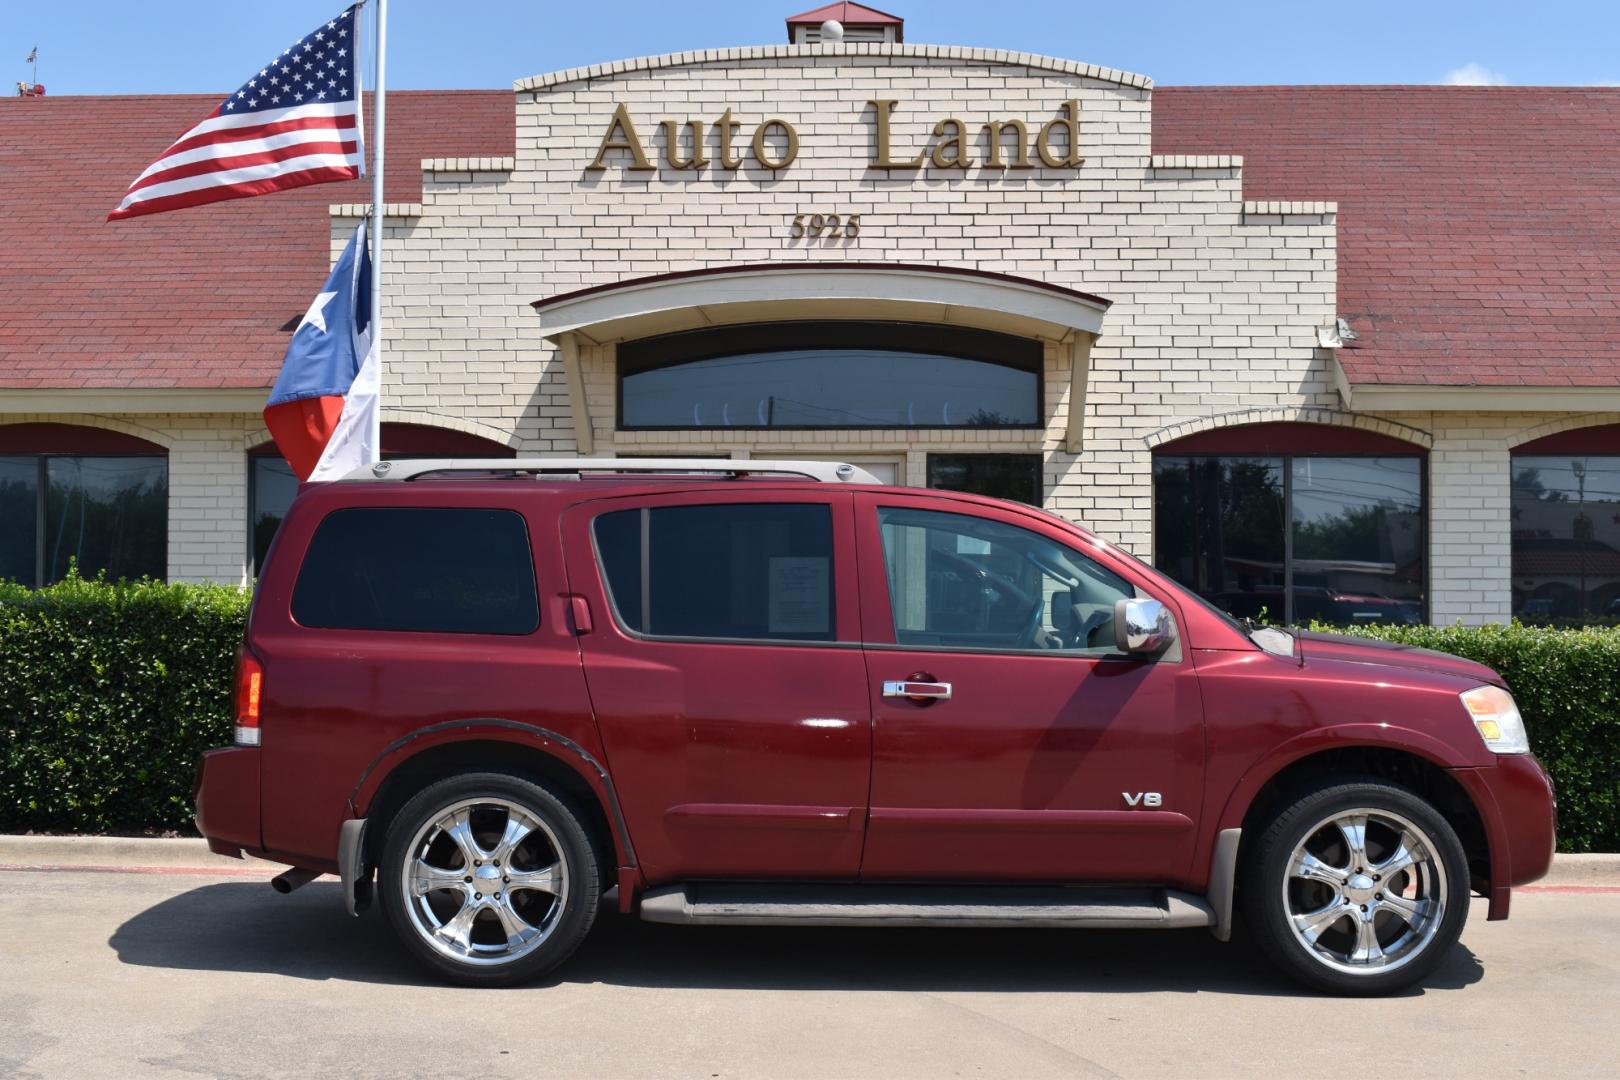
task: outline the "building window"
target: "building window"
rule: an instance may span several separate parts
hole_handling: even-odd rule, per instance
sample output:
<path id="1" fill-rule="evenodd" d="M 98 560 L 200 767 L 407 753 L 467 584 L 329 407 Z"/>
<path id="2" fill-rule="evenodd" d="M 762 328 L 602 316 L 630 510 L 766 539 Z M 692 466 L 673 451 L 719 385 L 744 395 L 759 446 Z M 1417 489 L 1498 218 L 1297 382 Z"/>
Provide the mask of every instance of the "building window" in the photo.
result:
<path id="1" fill-rule="evenodd" d="M 297 478 L 271 442 L 249 450 L 249 535 L 250 569 L 255 575 L 263 564 L 271 543 L 298 489 Z M 475 435 L 423 425 L 390 422 L 381 424 L 382 458 L 388 460 L 435 458 L 513 458 L 516 452 L 511 447 Z"/>
<path id="2" fill-rule="evenodd" d="M 1426 504 L 1424 456 L 1407 448 L 1397 440 L 1344 429 L 1282 423 L 1267 427 L 1306 430 L 1211 432 L 1166 446 L 1154 457 L 1155 566 L 1234 615 L 1292 624 L 1421 623 L 1426 616 Z"/>
<path id="3" fill-rule="evenodd" d="M 927 457 L 927 487 L 963 492 L 1016 501 L 1036 506 L 1042 505 L 1042 454 L 976 454 L 930 453 Z"/>
<path id="4" fill-rule="evenodd" d="M 774 323 L 702 329 L 619 345 L 619 426 L 627 430 L 719 429 L 930 428 L 1041 428 L 1041 381 L 1043 350 L 1038 341 L 975 329 L 925 324 L 827 321 Z"/>
<path id="5" fill-rule="evenodd" d="M 1512 612 L 1523 622 L 1589 624 L 1620 622 L 1620 424 L 1596 428 L 1580 429 L 1540 440 L 1516 451 L 1512 462 Z"/>
<path id="6" fill-rule="evenodd" d="M 0 578 L 38 587 L 61 580 L 73 564 L 85 578 L 104 573 L 110 580 L 164 577 L 167 558 L 167 456 L 160 446 L 110 431 L 57 424 L 19 424 L 0 427 Z"/>

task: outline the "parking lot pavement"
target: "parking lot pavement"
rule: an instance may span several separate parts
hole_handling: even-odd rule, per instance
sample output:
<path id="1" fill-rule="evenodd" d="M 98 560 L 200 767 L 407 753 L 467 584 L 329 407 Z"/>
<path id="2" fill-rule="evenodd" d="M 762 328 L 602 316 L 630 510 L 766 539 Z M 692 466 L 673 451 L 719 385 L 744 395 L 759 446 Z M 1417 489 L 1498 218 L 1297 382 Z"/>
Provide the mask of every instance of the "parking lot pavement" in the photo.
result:
<path id="1" fill-rule="evenodd" d="M 605 913 L 581 953 L 550 980 L 521 990 L 474 991 L 435 984 L 398 951 L 379 913 L 349 921 L 328 879 L 282 898 L 259 877 L 180 873 L 108 873 L 0 871 L 0 1076 L 290 1075 L 371 1076 L 755 1077 L 1326 1076 L 1614 1076 L 1620 1054 L 1620 894 L 1612 890 L 1525 891 L 1515 897 L 1512 921 L 1487 924 L 1477 903 L 1461 947 L 1421 991 L 1383 1000 L 1334 1000 L 1303 993 L 1271 972 L 1242 941 L 1225 947 L 1202 931 L 1164 932 L 681 928 L 651 925 Z"/>

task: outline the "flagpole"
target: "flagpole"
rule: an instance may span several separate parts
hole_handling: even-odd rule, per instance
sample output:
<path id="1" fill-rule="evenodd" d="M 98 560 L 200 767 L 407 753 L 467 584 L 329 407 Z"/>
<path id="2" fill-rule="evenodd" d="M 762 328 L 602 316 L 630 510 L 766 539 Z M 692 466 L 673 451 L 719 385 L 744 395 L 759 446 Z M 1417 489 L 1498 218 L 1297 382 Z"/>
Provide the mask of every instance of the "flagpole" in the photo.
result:
<path id="1" fill-rule="evenodd" d="M 374 77 L 374 120 L 371 229 L 372 237 L 372 284 L 371 341 L 377 357 L 378 403 L 372 414 L 371 444 L 374 464 L 381 456 L 380 421 L 382 406 L 382 388 L 385 357 L 382 317 L 384 258 L 383 244 L 384 224 L 385 101 L 387 0 L 374 0 L 376 11 Z"/>

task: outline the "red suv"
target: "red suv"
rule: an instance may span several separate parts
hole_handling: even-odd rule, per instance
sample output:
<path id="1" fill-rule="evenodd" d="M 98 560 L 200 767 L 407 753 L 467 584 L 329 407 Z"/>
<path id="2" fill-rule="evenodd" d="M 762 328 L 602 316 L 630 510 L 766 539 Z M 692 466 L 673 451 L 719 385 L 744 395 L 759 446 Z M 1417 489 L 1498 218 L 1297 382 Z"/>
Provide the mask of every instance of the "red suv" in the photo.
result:
<path id="1" fill-rule="evenodd" d="M 305 488 L 282 523 L 259 584 L 239 662 L 235 747 L 207 753 L 198 778 L 198 826 L 214 850 L 291 864 L 275 884 L 285 892 L 323 872 L 339 874 L 351 913 L 375 895 L 406 948 L 443 977 L 478 986 L 525 981 L 568 958 L 603 907 L 673 923 L 1203 928 L 1226 940 L 1239 904 L 1254 938 L 1285 972 L 1326 991 L 1378 994 L 1421 980 L 1456 942 L 1474 893 L 1505 919 L 1512 887 L 1545 874 L 1554 846 L 1554 795 L 1499 675 L 1473 662 L 1413 648 L 1242 625 L 1110 543 L 1037 508 L 969 495 L 883 487 L 852 466 L 812 462 L 544 460 L 386 463 L 354 479 Z"/>

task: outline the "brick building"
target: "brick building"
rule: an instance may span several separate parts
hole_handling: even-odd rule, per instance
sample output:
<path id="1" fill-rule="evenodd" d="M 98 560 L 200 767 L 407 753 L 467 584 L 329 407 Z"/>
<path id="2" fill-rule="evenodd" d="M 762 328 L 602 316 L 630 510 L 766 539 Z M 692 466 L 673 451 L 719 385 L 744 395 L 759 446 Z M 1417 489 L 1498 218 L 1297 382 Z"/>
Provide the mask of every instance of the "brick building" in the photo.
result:
<path id="1" fill-rule="evenodd" d="M 906 484 L 963 487 L 1037 502 L 1099 530 L 1241 615 L 1454 622 L 1620 615 L 1620 104 L 1617 89 L 1382 87 L 1159 88 L 1142 76 L 1030 54 L 904 43 L 899 21 L 845 8 L 846 39 L 823 42 L 819 9 L 789 22 L 791 43 L 636 59 L 520 80 L 512 92 L 391 93 L 384 452 L 393 455 L 718 454 L 839 458 Z M 258 416 L 291 332 L 364 206 L 364 185 L 331 186 L 104 225 L 127 180 L 212 103 L 210 97 L 25 98 L 0 102 L 0 228 L 9 254 L 0 274 L 0 576 L 48 582 L 76 555 L 85 566 L 187 579 L 246 581 L 294 487 Z"/>

